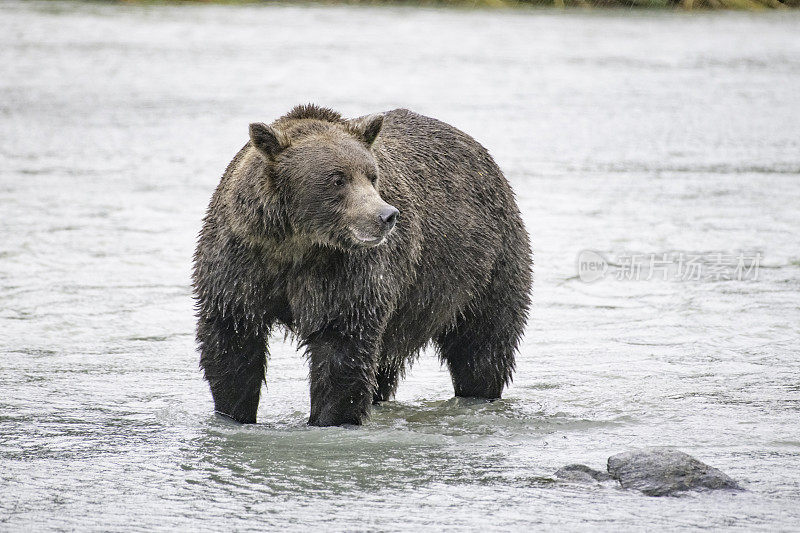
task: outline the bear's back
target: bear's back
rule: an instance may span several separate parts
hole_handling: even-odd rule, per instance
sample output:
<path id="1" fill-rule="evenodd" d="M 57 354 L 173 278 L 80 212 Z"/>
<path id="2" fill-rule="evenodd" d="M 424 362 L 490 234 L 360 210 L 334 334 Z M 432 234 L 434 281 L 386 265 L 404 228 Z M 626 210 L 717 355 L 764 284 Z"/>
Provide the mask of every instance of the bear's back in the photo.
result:
<path id="1" fill-rule="evenodd" d="M 404 323 L 397 327 L 415 330 L 421 340 L 441 329 L 443 323 L 451 323 L 484 289 L 497 262 L 516 255 L 514 248 L 524 246 L 528 254 L 528 238 L 508 182 L 486 149 L 470 136 L 444 122 L 404 109 L 385 112 L 384 125 L 374 147 L 381 173 L 381 194 L 399 209 L 396 242 L 391 254 L 396 257 L 414 254 L 410 262 L 416 270 L 407 278 L 413 280 L 402 299 L 407 310 L 398 314 Z M 422 317 L 412 325 L 405 321 L 415 316 Z"/>

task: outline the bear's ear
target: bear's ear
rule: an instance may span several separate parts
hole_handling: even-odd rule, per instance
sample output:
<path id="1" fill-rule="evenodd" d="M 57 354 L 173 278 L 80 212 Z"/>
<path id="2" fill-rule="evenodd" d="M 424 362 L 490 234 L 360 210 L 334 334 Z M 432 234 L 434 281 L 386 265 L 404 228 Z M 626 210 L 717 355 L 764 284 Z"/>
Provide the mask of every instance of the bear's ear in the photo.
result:
<path id="1" fill-rule="evenodd" d="M 249 133 L 251 142 L 253 146 L 268 158 L 273 159 L 276 155 L 289 146 L 289 141 L 284 133 L 269 126 L 263 123 L 252 123 L 249 127 Z"/>
<path id="2" fill-rule="evenodd" d="M 365 142 L 366 146 L 371 146 L 374 142 L 380 131 L 383 124 L 384 116 L 381 114 L 374 114 L 355 120 L 350 123 L 351 132 Z"/>

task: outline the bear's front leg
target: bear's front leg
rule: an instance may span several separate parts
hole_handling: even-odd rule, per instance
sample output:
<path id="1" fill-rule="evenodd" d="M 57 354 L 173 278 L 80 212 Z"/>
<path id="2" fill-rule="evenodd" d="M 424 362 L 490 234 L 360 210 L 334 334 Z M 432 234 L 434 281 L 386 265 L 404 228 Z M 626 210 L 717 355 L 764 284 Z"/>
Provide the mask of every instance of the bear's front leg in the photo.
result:
<path id="1" fill-rule="evenodd" d="M 375 365 L 376 351 L 372 344 L 340 332 L 331 331 L 314 335 L 312 340 L 305 341 L 310 364 L 311 396 L 311 412 L 308 425 L 327 426 L 348 424 L 359 425 L 367 418 L 376 388 L 375 378 L 376 370 Z"/>
<path id="2" fill-rule="evenodd" d="M 264 381 L 266 364 L 266 333 L 240 320 L 238 324 L 232 316 L 223 317 L 219 314 L 202 314 L 198 322 L 197 337 L 201 352 L 201 367 L 210 386 L 215 406 L 215 411 L 241 423 L 255 423 L 262 382 Z"/>

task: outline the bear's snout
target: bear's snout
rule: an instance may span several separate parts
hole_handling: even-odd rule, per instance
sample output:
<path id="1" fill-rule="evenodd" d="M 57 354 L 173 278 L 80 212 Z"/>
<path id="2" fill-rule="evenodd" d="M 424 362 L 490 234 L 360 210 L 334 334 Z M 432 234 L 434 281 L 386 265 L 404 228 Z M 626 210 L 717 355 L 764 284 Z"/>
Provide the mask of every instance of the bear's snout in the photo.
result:
<path id="1" fill-rule="evenodd" d="M 390 205 L 387 205 L 380 210 L 378 217 L 382 225 L 383 231 L 385 235 L 394 228 L 399 211 L 394 207 Z"/>
<path id="2" fill-rule="evenodd" d="M 350 228 L 351 235 L 360 246 L 376 246 L 384 242 L 387 237 L 394 228 L 399 214 L 399 210 L 393 206 L 381 201 L 379 205 L 362 212 L 362 215 Z"/>

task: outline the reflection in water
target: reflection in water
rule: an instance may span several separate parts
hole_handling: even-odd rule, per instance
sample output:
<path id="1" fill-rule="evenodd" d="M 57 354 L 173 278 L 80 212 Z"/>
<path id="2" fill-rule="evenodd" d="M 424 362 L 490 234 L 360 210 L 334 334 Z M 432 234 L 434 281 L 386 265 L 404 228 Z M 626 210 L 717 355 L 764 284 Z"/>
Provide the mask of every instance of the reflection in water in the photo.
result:
<path id="1" fill-rule="evenodd" d="M 800 50 L 796 14 L 461 11 L 404 8 L 118 5 L 66 3 L 5 3 L 0 21 L 0 115 L 0 522 L 0 529 L 262 529 L 278 525 L 295 529 L 520 529 L 538 525 L 570 529 L 672 527 L 791 529 L 798 521 L 798 374 L 800 175 Z M 307 367 L 291 342 L 275 337 L 257 426 L 239 426 L 212 414 L 210 395 L 197 367 L 188 274 L 196 233 L 211 191 L 254 120 L 268 121 L 306 100 L 331 106 L 350 116 L 403 106 L 438 117 L 464 129 L 490 148 L 512 183 L 534 242 L 535 265 L 534 307 L 513 384 L 503 401 L 453 400 L 449 378 L 432 353 L 424 353 L 400 388 L 397 400 L 378 406 L 364 428 L 308 428 Z M 556 468 L 578 461 L 602 469 L 608 455 L 641 445 L 675 445 L 728 472 L 749 491 L 652 500 L 611 487 L 569 485 L 551 478 Z M 632 254 L 758 251 L 763 254 L 758 279 L 620 279 L 610 274 L 592 283 L 581 282 L 575 262 L 583 249 L 611 258 Z M 408 35 L 427 35 L 425 42 L 409 42 Z"/>

